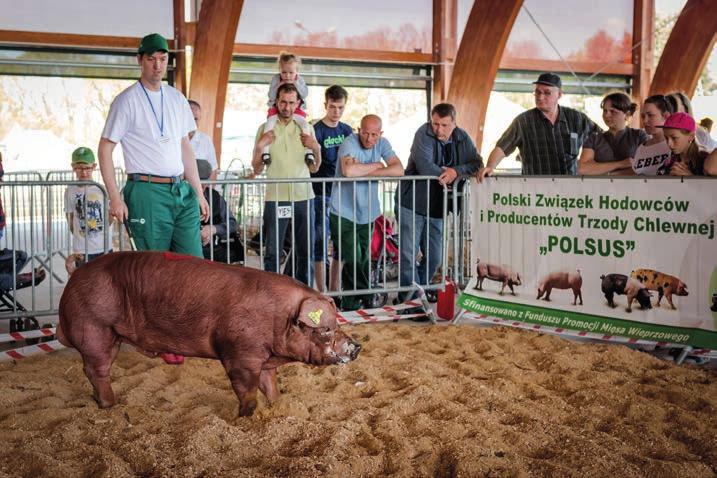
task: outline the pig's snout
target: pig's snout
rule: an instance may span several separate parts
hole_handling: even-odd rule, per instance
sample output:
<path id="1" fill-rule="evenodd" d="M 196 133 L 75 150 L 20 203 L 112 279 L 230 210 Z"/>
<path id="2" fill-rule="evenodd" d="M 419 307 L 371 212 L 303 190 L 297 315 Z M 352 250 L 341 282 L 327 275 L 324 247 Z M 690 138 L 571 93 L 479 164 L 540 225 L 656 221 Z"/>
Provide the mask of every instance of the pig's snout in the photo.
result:
<path id="1" fill-rule="evenodd" d="M 361 349 L 361 345 L 359 343 L 348 337 L 341 345 L 341 349 L 339 353 L 339 358 L 342 363 L 347 363 L 356 359 Z"/>

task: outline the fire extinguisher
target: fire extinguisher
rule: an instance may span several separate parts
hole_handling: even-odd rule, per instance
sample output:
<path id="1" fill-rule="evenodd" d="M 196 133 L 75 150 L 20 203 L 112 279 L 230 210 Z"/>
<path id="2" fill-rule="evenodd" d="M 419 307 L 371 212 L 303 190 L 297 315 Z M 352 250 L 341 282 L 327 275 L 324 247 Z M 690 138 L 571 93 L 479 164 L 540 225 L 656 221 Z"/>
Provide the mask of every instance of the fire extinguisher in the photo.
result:
<path id="1" fill-rule="evenodd" d="M 456 284 L 451 278 L 447 277 L 444 291 L 439 291 L 437 295 L 437 316 L 444 320 L 453 320 L 455 312 L 455 308 Z"/>

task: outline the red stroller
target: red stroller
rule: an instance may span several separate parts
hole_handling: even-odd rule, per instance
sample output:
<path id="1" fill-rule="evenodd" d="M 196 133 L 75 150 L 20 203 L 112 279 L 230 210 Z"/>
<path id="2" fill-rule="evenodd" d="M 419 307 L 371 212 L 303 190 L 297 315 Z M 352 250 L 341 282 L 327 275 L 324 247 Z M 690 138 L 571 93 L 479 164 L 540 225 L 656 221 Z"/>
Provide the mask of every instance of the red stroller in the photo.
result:
<path id="1" fill-rule="evenodd" d="M 386 287 L 388 282 L 398 279 L 398 266 L 400 258 L 399 253 L 398 238 L 393 229 L 393 223 L 381 214 L 374 222 L 373 230 L 371 240 L 371 288 L 382 288 Z M 374 297 L 372 307 L 381 307 L 386 304 L 388 297 L 388 293 L 377 293 Z"/>

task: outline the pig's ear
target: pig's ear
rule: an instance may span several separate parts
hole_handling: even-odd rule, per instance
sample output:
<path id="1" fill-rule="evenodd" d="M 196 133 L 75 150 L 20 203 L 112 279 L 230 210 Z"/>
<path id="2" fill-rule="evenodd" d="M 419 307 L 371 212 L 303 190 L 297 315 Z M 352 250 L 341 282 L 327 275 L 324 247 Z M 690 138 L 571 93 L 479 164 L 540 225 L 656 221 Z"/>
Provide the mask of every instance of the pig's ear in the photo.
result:
<path id="1" fill-rule="evenodd" d="M 302 302 L 297 321 L 313 328 L 320 327 L 333 327 L 336 323 L 336 310 L 332 299 L 321 297 L 322 298 L 313 297 L 306 299 Z"/>

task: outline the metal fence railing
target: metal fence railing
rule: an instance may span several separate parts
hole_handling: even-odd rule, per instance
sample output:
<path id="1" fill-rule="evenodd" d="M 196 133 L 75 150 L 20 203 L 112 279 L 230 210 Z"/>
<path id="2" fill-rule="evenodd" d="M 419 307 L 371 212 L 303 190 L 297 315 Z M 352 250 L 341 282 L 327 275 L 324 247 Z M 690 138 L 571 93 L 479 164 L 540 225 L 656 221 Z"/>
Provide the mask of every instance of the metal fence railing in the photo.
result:
<path id="1" fill-rule="evenodd" d="M 463 264 L 470 238 L 465 214 L 448 214 L 449 210 L 457 211 L 459 202 L 467 212 L 468 193 L 453 194 L 449 189 L 441 187 L 433 177 L 417 177 L 302 179 L 273 180 L 236 178 L 205 182 L 204 195 L 209 199 L 210 217 L 206 220 L 203 252 L 206 258 L 287 274 L 315 288 L 314 278 L 315 267 L 328 268 L 329 263 L 341 268 L 338 283 L 328 284 L 325 294 L 362 305 L 381 305 L 393 294 L 411 294 L 419 287 L 429 290 L 442 289 L 448 272 L 461 284 L 469 274 Z M 0 191 L 7 218 L 6 234 L 0 241 L 0 248 L 27 253 L 28 259 L 22 270 L 9 270 L 9 286 L 1 290 L 11 305 L 0 311 L 0 318 L 51 315 L 56 314 L 63 286 L 68 276 L 64 266 L 70 254 L 89 251 L 73 251 L 73 236 L 68 223 L 65 193 L 69 187 L 93 188 L 101 196 L 102 210 L 100 217 L 89 217 L 86 203 L 69 207 L 83 218 L 99 222 L 105 250 L 129 250 L 129 243 L 125 229 L 109 222 L 107 193 L 99 183 L 74 181 L 70 171 L 49 173 L 46 178 L 34 173 L 8 173 Z M 419 215 L 396 216 L 408 199 L 420 209 L 415 190 L 424 187 L 430 197 L 442 199 L 442 209 L 434 220 L 440 227 L 431 229 L 426 218 Z M 330 203 L 310 198 L 314 189 L 344 198 Z M 18 289 L 17 276 L 22 273 L 29 274 L 29 283 Z M 40 283 L 34 277 L 42 270 L 49 276 Z M 434 264 L 442 273 L 434 277 L 433 267 L 425 264 Z M 120 187 L 124 182 L 124 175 L 118 170 Z M 403 187 L 414 193 L 397 194 Z M 324 245 L 315 247 L 319 238 Z"/>

